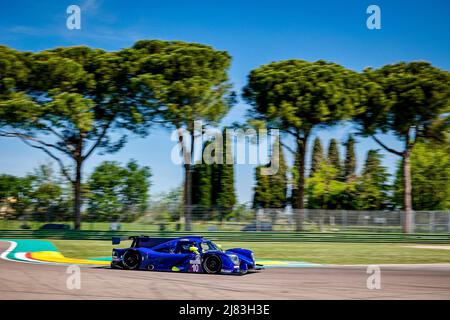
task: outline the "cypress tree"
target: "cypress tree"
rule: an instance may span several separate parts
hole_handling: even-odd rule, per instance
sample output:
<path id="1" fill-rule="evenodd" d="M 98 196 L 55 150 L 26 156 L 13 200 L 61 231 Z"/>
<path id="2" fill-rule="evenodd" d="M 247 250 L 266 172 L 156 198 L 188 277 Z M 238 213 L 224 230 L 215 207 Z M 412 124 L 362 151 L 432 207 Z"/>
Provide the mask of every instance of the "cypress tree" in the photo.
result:
<path id="1" fill-rule="evenodd" d="M 211 185 L 211 166 L 203 163 L 198 163 L 193 166 L 192 177 L 192 204 L 200 209 L 204 209 L 210 207 L 211 205 L 212 183 Z"/>
<path id="2" fill-rule="evenodd" d="M 255 178 L 256 184 L 254 188 L 253 208 L 266 208 L 270 207 L 270 202 L 271 198 L 270 193 L 270 185 L 269 176 L 261 174 L 261 169 L 265 166 L 259 166 L 255 168 Z"/>
<path id="3" fill-rule="evenodd" d="M 310 176 L 311 176 L 317 171 L 319 167 L 321 162 L 324 160 L 323 149 L 321 141 L 319 137 L 316 137 L 314 141 L 311 161 L 311 165 Z"/>
<path id="4" fill-rule="evenodd" d="M 223 135 L 223 147 L 221 151 L 223 152 L 223 164 L 216 164 L 214 168 L 217 170 L 216 174 L 214 175 L 218 188 L 216 198 L 214 204 L 225 214 L 230 212 L 236 203 L 236 199 L 234 185 L 234 163 L 227 163 L 227 158 L 229 161 L 233 160 L 232 151 L 232 145 L 230 140 L 226 138 L 224 128 Z"/>
<path id="5" fill-rule="evenodd" d="M 191 188 L 192 192 L 192 205 L 194 206 L 194 210 L 192 212 L 195 216 L 203 215 L 208 212 L 212 204 L 213 184 L 212 185 L 213 178 L 212 165 L 207 164 L 202 161 L 193 165 L 191 174 L 192 180 Z M 203 147 L 203 151 L 204 150 L 210 142 L 206 142 Z"/>
<path id="6" fill-rule="evenodd" d="M 339 173 L 341 172 L 341 168 L 340 157 L 339 153 L 338 146 L 336 139 L 331 139 L 329 145 L 327 156 L 328 163 L 333 167 L 337 169 Z"/>
<path id="7" fill-rule="evenodd" d="M 284 208 L 287 203 L 287 166 L 284 157 L 283 149 L 277 140 L 273 145 L 270 163 L 265 166 L 258 166 L 255 171 L 256 184 L 254 192 L 253 208 Z M 277 172 L 272 175 L 262 175 L 261 170 L 263 168 L 268 168 L 270 167 L 274 168 L 278 167 Z"/>
<path id="8" fill-rule="evenodd" d="M 355 144 L 355 140 L 352 135 L 349 135 L 349 137 L 345 145 L 346 147 L 346 152 L 344 166 L 344 176 L 345 180 L 349 180 L 354 178 L 356 175 L 356 165 Z"/>
<path id="9" fill-rule="evenodd" d="M 364 166 L 363 171 L 363 175 L 377 175 L 382 171 L 384 171 L 384 167 L 382 167 L 381 163 L 382 155 L 376 150 L 369 150 L 367 154 L 367 157 Z"/>
<path id="10" fill-rule="evenodd" d="M 375 209 L 379 210 L 383 208 L 387 199 L 388 184 L 387 184 L 388 174 L 385 167 L 382 166 L 382 155 L 376 150 L 369 150 L 367 156 L 364 166 L 362 176 L 358 179 L 359 181 L 358 205 L 360 209 Z"/>
<path id="11" fill-rule="evenodd" d="M 198 204 L 202 205 L 204 208 L 208 207 L 212 209 L 214 215 L 218 215 L 222 221 L 223 216 L 231 212 L 236 202 L 236 198 L 234 186 L 234 166 L 232 150 L 232 143 L 225 136 L 225 129 L 224 129 L 221 143 L 217 144 L 213 150 L 211 155 L 214 161 L 212 164 L 206 164 L 198 165 L 198 172 L 194 172 L 193 177 L 193 182 L 198 184 L 195 188 L 200 195 L 199 199 L 193 192 L 194 199 L 198 200 Z M 204 149 L 210 144 L 215 142 L 211 141 L 204 144 Z M 217 135 L 215 139 L 219 138 L 220 134 Z M 216 152 L 218 155 L 216 158 Z"/>
<path id="12" fill-rule="evenodd" d="M 287 191 L 287 168 L 286 163 L 284 157 L 283 149 L 280 145 L 279 141 L 276 141 L 273 146 L 271 161 L 271 166 L 275 168 L 274 162 L 276 162 L 278 167 L 277 172 L 273 175 L 269 176 L 270 184 L 270 192 L 271 196 L 270 207 L 273 208 L 285 208 L 287 199 L 286 197 Z"/>

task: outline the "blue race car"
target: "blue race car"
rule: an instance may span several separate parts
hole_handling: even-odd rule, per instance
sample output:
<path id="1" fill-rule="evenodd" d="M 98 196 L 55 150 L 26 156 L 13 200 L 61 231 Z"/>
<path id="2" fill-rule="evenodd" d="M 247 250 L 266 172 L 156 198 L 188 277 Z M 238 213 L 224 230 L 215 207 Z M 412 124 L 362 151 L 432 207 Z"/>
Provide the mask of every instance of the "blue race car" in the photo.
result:
<path id="1" fill-rule="evenodd" d="M 205 273 L 216 274 L 220 273 L 239 274 L 244 274 L 251 270 L 259 270 L 262 266 L 256 264 L 251 250 L 236 248 L 223 251 L 222 249 L 211 241 L 200 236 L 190 236 L 178 238 L 156 238 L 144 236 L 136 236 L 128 238 L 132 240 L 132 244 L 130 248 L 118 249 L 113 249 L 111 267 L 120 269 L 135 270 L 173 271 L 182 272 Z M 112 240 L 113 245 L 120 243 L 121 238 L 113 237 Z"/>

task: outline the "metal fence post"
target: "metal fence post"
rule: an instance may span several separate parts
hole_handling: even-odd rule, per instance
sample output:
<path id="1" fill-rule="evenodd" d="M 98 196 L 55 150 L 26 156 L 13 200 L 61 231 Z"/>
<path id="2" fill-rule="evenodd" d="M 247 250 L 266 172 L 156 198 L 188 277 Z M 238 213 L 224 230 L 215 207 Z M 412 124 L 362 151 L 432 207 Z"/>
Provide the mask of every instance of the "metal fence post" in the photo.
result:
<path id="1" fill-rule="evenodd" d="M 341 221 L 342 219 L 341 223 L 344 230 L 347 228 L 347 212 L 348 211 L 344 210 L 342 212 L 342 217 Z"/>
<path id="2" fill-rule="evenodd" d="M 447 232 L 450 233 L 450 211 L 448 211 L 448 216 L 447 214 L 448 218 L 448 222 L 447 226 L 448 228 Z"/>
<path id="3" fill-rule="evenodd" d="M 429 232 L 434 232 L 435 228 L 435 216 L 434 212 L 428 212 L 429 216 Z"/>
<path id="4" fill-rule="evenodd" d="M 258 209 L 256 209 L 256 215 L 255 228 L 257 232 L 260 231 L 261 231 L 260 224 L 260 216 L 264 213 L 264 209 L 260 208 Z"/>
<path id="5" fill-rule="evenodd" d="M 319 221 L 319 228 L 320 232 L 323 232 L 323 228 L 324 220 L 323 222 L 324 218 L 324 214 L 323 210 L 320 210 Z"/>

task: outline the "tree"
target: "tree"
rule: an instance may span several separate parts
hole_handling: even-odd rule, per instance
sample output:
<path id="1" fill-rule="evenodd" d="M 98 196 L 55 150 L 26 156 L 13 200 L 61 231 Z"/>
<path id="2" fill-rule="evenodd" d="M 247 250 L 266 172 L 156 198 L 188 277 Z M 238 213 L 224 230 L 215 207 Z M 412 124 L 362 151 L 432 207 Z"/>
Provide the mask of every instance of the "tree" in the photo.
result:
<path id="1" fill-rule="evenodd" d="M 157 196 L 158 197 L 151 197 L 155 200 L 152 201 L 150 210 L 152 211 L 154 218 L 158 221 L 162 221 L 166 222 L 169 221 L 174 222 L 180 219 L 183 211 L 183 190 L 182 186 L 172 189 Z M 177 226 L 181 226 L 178 223 Z"/>
<path id="2" fill-rule="evenodd" d="M 287 204 L 287 166 L 284 157 L 283 149 L 277 139 L 273 145 L 270 163 L 265 166 L 260 166 L 256 167 L 255 172 L 256 184 L 254 190 L 253 208 L 285 208 Z M 272 175 L 264 175 L 260 172 L 264 167 L 268 168 L 273 167 L 279 169 Z M 273 162 L 277 162 L 276 166 Z"/>
<path id="3" fill-rule="evenodd" d="M 0 136 L 17 138 L 32 147 L 41 150 L 58 163 L 64 176 L 72 184 L 74 220 L 75 229 L 80 229 L 81 223 L 82 189 L 82 175 L 84 162 L 96 151 L 111 152 L 119 150 L 126 141 L 126 134 L 120 129 L 129 129 L 141 134 L 143 109 L 136 102 L 136 92 L 132 89 L 130 72 L 129 55 L 126 51 L 115 53 L 81 46 L 46 50 L 38 53 L 20 52 L 0 46 L 0 97 Z M 71 169 L 66 166 L 65 157 L 70 159 L 72 164 Z M 118 139 L 114 141 L 111 134 L 113 130 Z"/>
<path id="4" fill-rule="evenodd" d="M 382 161 L 383 155 L 376 150 L 369 150 L 366 159 L 361 177 L 358 178 L 357 187 L 358 191 L 357 198 L 357 209 L 366 210 L 382 210 L 386 206 L 386 202 L 388 198 L 388 193 L 389 189 L 388 180 L 389 175 L 386 171 L 386 168 L 382 166 Z"/>
<path id="5" fill-rule="evenodd" d="M 287 204 L 287 166 L 285 161 L 283 149 L 280 144 L 278 140 L 276 140 L 272 148 L 272 154 L 270 166 L 273 166 L 273 162 L 277 162 L 279 163 L 273 167 L 279 168 L 275 174 L 269 176 L 270 182 L 270 191 L 271 195 L 270 208 L 285 208 Z"/>
<path id="6" fill-rule="evenodd" d="M 42 164 L 24 177 L 18 177 L 10 175 L 0 175 L 0 202 L 6 213 L 8 218 L 16 218 L 25 217 L 37 221 L 63 221 L 69 219 L 70 198 L 60 180 L 54 176 L 53 169 L 50 164 Z"/>
<path id="7" fill-rule="evenodd" d="M 296 144 L 296 151 L 288 148 L 292 153 L 297 152 L 298 157 L 296 199 L 297 203 L 296 208 L 304 209 L 305 164 L 307 143 L 313 129 L 318 126 L 332 125 L 340 120 L 349 119 L 362 110 L 359 105 L 360 91 L 358 83 L 360 83 L 360 75 L 334 63 L 327 62 L 320 60 L 316 62 L 308 62 L 300 60 L 286 60 L 265 65 L 256 69 L 252 70 L 248 78 L 248 83 L 244 89 L 243 96 L 252 107 L 249 113 L 250 120 L 264 123 L 270 128 L 279 128 L 283 134 L 292 136 Z M 299 232 L 302 228 L 302 210 L 298 210 L 296 217 L 296 228 Z"/>
<path id="8" fill-rule="evenodd" d="M 91 221 L 133 221 L 145 212 L 148 202 L 148 194 L 150 185 L 149 180 L 151 176 L 149 167 L 139 167 L 135 160 L 130 160 L 125 167 L 121 167 L 117 162 L 111 161 L 105 161 L 95 168 L 89 179 L 89 187 L 88 216 Z"/>
<path id="9" fill-rule="evenodd" d="M 179 145 L 183 155 L 185 227 L 187 231 L 191 231 L 192 182 L 191 171 L 193 163 L 194 147 L 194 136 L 199 132 L 194 132 L 195 126 L 195 121 L 203 121 L 205 125 L 210 124 L 216 124 L 228 111 L 233 101 L 227 74 L 231 59 L 227 52 L 215 50 L 205 45 L 175 41 L 154 41 L 138 41 L 132 48 L 135 54 L 135 64 L 136 76 L 133 80 L 134 86 L 138 92 L 141 92 L 141 103 L 148 106 L 151 111 L 159 121 L 168 127 L 177 129 Z"/>
<path id="10" fill-rule="evenodd" d="M 37 167 L 32 174 L 27 175 L 27 178 L 31 181 L 30 192 L 30 198 L 32 202 L 33 213 L 33 219 L 37 221 L 55 221 L 57 220 L 62 221 L 67 219 L 68 217 L 67 213 L 70 207 L 69 204 L 69 199 L 65 198 L 64 189 L 61 185 L 61 183 L 58 179 L 54 177 L 53 169 L 50 164 L 44 164 Z"/>
<path id="11" fill-rule="evenodd" d="M 327 160 L 329 164 L 338 170 L 339 174 L 340 174 L 342 170 L 341 165 L 339 152 L 338 145 L 336 139 L 331 139 L 329 145 L 327 155 Z"/>
<path id="12" fill-rule="evenodd" d="M 322 186 L 332 184 L 333 186 L 341 186 L 334 183 L 339 180 L 341 172 L 339 155 L 337 147 L 337 143 L 335 139 L 331 139 L 327 152 L 327 156 L 325 159 L 323 152 L 323 148 L 319 137 L 315 138 L 313 146 L 313 153 L 311 159 L 311 163 L 310 178 L 315 178 L 308 181 L 321 181 L 323 182 Z M 336 190 L 323 189 L 323 194 L 319 195 L 319 189 L 308 185 L 307 192 L 307 207 L 313 209 L 336 209 L 341 207 L 346 200 L 344 194 L 345 188 L 336 193 Z M 331 175 L 330 167 L 335 169 L 335 174 Z M 330 198 L 330 191 L 334 195 Z M 314 175 L 317 171 L 318 175 Z"/>
<path id="13" fill-rule="evenodd" d="M 125 165 L 126 174 L 123 182 L 122 201 L 122 212 L 123 220 L 128 221 L 134 221 L 136 218 L 145 213 L 148 206 L 149 196 L 149 189 L 151 185 L 150 180 L 151 176 L 152 176 L 150 168 L 146 166 L 140 167 L 135 160 L 131 160 Z"/>
<path id="14" fill-rule="evenodd" d="M 121 196 L 123 185 L 120 184 L 123 181 L 126 174 L 125 170 L 116 162 L 110 161 L 106 161 L 95 168 L 88 181 L 89 191 L 89 197 L 87 205 L 87 209 L 88 219 L 91 221 L 118 221 L 122 212 L 122 207 L 120 198 Z"/>
<path id="15" fill-rule="evenodd" d="M 208 141 L 204 144 L 203 151 L 207 150 L 212 146 L 212 157 L 215 163 L 206 163 L 203 161 L 194 165 L 192 176 L 192 187 L 193 203 L 196 207 L 202 213 L 209 209 L 213 208 L 219 211 L 220 219 L 231 212 L 236 202 L 234 183 L 234 164 L 226 161 L 233 161 L 232 148 L 232 143 L 225 133 L 227 129 L 223 129 L 222 134 L 218 133 L 213 141 Z"/>
<path id="16" fill-rule="evenodd" d="M 214 181 L 219 180 L 216 176 L 217 169 L 213 173 L 213 167 L 211 164 L 204 162 L 203 155 L 208 146 L 211 146 L 212 141 L 205 141 L 203 145 L 202 159 L 192 167 L 192 203 L 195 207 L 199 213 L 203 213 L 211 208 L 213 200 L 213 193 L 217 190 L 214 190 Z"/>
<path id="17" fill-rule="evenodd" d="M 313 175 L 307 179 L 306 186 L 308 204 L 308 208 L 317 209 L 339 209 L 339 200 L 350 185 L 338 180 L 339 172 L 336 168 L 324 161 L 322 161 Z"/>
<path id="18" fill-rule="evenodd" d="M 386 187 L 386 183 L 389 175 L 386 171 L 386 168 L 382 164 L 383 155 L 377 150 L 368 150 L 367 157 L 363 168 L 362 175 L 365 176 L 371 176 L 375 184 L 381 187 Z"/>
<path id="19" fill-rule="evenodd" d="M 208 210 L 211 206 L 212 194 L 212 166 L 208 164 L 204 163 L 198 163 L 193 166 L 192 177 L 192 202 L 194 206 L 199 209 L 200 212 L 204 212 L 204 210 Z"/>
<path id="20" fill-rule="evenodd" d="M 435 67 L 426 62 L 414 62 L 408 63 L 403 62 L 395 64 L 387 65 L 378 69 L 366 69 L 364 73 L 366 80 L 365 86 L 367 111 L 355 118 L 360 125 L 362 135 L 370 136 L 385 150 L 401 157 L 402 163 L 404 201 L 403 206 L 405 213 L 404 232 L 411 232 L 412 222 L 411 171 L 410 156 L 417 141 L 423 138 L 443 141 L 448 139 L 448 130 L 450 123 L 449 109 L 450 85 L 450 73 Z M 390 147 L 376 136 L 380 133 L 392 133 L 405 144 L 401 150 L 396 150 Z"/>
<path id="21" fill-rule="evenodd" d="M 217 188 L 213 188 L 218 192 L 212 192 L 213 198 L 212 204 L 216 206 L 220 211 L 221 220 L 224 215 L 231 213 L 233 208 L 236 203 L 236 199 L 234 185 L 234 162 L 229 164 L 226 160 L 230 161 L 230 159 L 233 159 L 232 152 L 232 145 L 231 140 L 225 135 L 226 129 L 224 129 L 222 134 L 223 138 L 223 148 L 218 151 L 222 151 L 223 155 L 222 154 L 223 164 L 214 164 L 212 170 L 217 171 L 218 183 Z M 213 176 L 215 175 L 213 172 Z"/>
<path id="22" fill-rule="evenodd" d="M 0 201 L 2 212 L 4 209 L 5 217 L 8 218 L 17 218 L 25 214 L 32 204 L 31 193 L 31 188 L 32 180 L 28 177 L 23 178 L 10 175 L 2 174 L 0 177 Z"/>
<path id="23" fill-rule="evenodd" d="M 256 184 L 254 188 L 253 207 L 254 209 L 263 208 L 270 208 L 271 197 L 270 190 L 270 186 L 269 175 L 261 175 L 261 170 L 264 166 L 257 166 L 255 169 L 255 178 Z"/>
<path id="24" fill-rule="evenodd" d="M 415 146 L 411 154 L 412 199 L 413 207 L 417 210 L 450 210 L 450 146 L 427 142 L 418 142 Z M 394 183 L 394 202 L 401 206 L 404 200 L 403 179 L 401 161 L 396 174 L 396 179 Z"/>
<path id="25" fill-rule="evenodd" d="M 356 176 L 356 165 L 355 144 L 355 140 L 352 135 L 349 135 L 347 142 L 345 144 L 346 150 L 344 164 L 344 180 L 348 181 L 354 179 Z"/>
<path id="26" fill-rule="evenodd" d="M 314 141 L 312 154 L 311 161 L 310 176 L 312 176 L 317 169 L 324 160 L 323 148 L 319 137 L 316 137 Z"/>

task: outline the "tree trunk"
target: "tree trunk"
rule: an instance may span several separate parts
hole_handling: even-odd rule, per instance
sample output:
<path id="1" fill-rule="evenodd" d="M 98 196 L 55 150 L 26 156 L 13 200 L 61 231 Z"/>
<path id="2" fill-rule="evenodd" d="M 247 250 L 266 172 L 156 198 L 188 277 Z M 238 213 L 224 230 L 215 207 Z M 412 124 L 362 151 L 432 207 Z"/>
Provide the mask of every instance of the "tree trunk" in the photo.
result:
<path id="1" fill-rule="evenodd" d="M 305 134 L 303 138 L 297 140 L 297 149 L 299 154 L 298 173 L 297 190 L 298 190 L 296 207 L 297 205 L 297 212 L 295 216 L 296 227 L 296 231 L 303 231 L 304 207 L 305 171 L 306 147 L 308 136 Z"/>
<path id="2" fill-rule="evenodd" d="M 184 164 L 185 177 L 184 190 L 184 205 L 185 227 L 185 231 L 191 231 L 192 229 L 191 222 L 191 218 L 192 196 L 192 181 L 191 168 L 190 164 Z"/>
<path id="3" fill-rule="evenodd" d="M 191 146 L 190 150 L 187 150 L 187 145 L 184 139 L 183 135 L 181 131 L 179 131 L 179 140 L 182 149 L 184 162 L 183 166 L 184 170 L 184 190 L 183 194 L 185 226 L 185 231 L 191 231 L 192 229 L 191 221 L 192 203 L 192 169 L 191 165 L 194 143 L 194 135 L 193 128 L 188 128 L 191 139 Z"/>
<path id="4" fill-rule="evenodd" d="M 76 168 L 74 186 L 74 206 L 75 226 L 74 224 L 75 230 L 80 230 L 81 226 L 81 208 L 82 204 L 81 193 L 81 187 L 82 175 L 81 177 L 82 161 L 80 160 L 76 160 Z"/>
<path id="5" fill-rule="evenodd" d="M 402 162 L 403 166 L 403 198 L 404 204 L 403 202 L 404 214 L 404 223 L 403 228 L 405 233 L 413 233 L 412 209 L 411 178 L 410 155 L 410 150 L 407 149 L 404 153 Z"/>
<path id="6" fill-rule="evenodd" d="M 403 231 L 406 233 L 413 233 L 413 218 L 412 197 L 411 174 L 410 157 L 415 141 L 410 141 L 411 135 L 410 129 L 408 129 L 405 134 L 404 138 L 405 142 L 405 147 L 403 152 L 397 151 L 388 147 L 382 142 L 373 135 L 372 136 L 377 143 L 389 152 L 402 157 L 402 163 L 403 185 L 403 208 L 404 212 L 403 227 Z"/>

